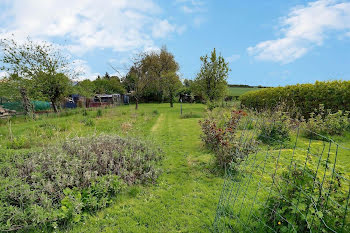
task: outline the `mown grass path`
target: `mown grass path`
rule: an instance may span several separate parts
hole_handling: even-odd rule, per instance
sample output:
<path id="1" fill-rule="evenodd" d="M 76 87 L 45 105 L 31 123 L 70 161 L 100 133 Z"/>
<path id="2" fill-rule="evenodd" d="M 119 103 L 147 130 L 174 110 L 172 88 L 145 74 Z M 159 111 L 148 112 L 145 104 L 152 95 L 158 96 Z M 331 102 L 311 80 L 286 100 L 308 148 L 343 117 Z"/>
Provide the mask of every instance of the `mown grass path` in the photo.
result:
<path id="1" fill-rule="evenodd" d="M 70 232 L 191 232 L 209 232 L 211 227 L 223 181 L 222 177 L 212 172 L 212 155 L 202 148 L 200 138 L 199 118 L 179 119 L 179 106 L 169 110 L 168 105 L 160 105 L 158 109 L 160 119 L 156 121 L 157 126 L 152 128 L 149 135 L 164 152 L 164 158 L 162 166 L 163 172 L 155 185 L 133 187 L 127 193 L 120 196 L 112 206 L 88 218 L 85 222 L 65 231 Z M 194 112 L 203 112 L 203 105 L 187 106 Z"/>

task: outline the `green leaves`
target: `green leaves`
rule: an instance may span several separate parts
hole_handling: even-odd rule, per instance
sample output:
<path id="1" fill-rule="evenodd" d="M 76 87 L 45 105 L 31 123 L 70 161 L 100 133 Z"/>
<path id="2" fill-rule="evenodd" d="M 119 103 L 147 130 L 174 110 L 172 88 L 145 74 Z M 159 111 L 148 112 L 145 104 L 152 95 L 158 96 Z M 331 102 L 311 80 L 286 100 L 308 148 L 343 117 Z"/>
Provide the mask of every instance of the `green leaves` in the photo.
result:
<path id="1" fill-rule="evenodd" d="M 196 78 L 194 83 L 195 89 L 198 94 L 203 97 L 210 102 L 216 101 L 221 99 L 225 96 L 227 89 L 227 83 L 226 81 L 228 77 L 228 73 L 230 70 L 228 66 L 224 59 L 221 55 L 217 56 L 215 48 L 211 53 L 211 57 L 209 59 L 208 55 L 203 56 L 200 58 L 202 62 L 201 69 Z"/>

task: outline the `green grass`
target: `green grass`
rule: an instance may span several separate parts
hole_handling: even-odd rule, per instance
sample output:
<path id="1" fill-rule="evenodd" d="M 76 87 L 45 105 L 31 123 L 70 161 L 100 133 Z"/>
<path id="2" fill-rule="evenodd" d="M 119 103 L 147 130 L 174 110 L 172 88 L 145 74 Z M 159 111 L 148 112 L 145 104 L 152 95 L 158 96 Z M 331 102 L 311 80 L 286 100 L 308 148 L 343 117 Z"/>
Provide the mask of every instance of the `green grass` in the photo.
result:
<path id="1" fill-rule="evenodd" d="M 217 173 L 214 167 L 213 156 L 201 145 L 199 118 L 191 118 L 181 119 L 180 114 L 180 105 L 175 104 L 175 108 L 170 108 L 168 104 L 141 104 L 138 111 L 134 111 L 134 106 L 122 106 L 110 109 L 104 109 L 102 116 L 96 118 L 96 110 L 88 111 L 88 117 L 80 113 L 65 117 L 41 116 L 39 120 L 27 122 L 18 118 L 11 127 L 14 137 L 25 138 L 30 141 L 30 148 L 16 149 L 6 149 L 10 141 L 9 126 L 6 122 L 0 126 L 0 150 L 8 154 L 17 152 L 37 149 L 45 145 L 58 142 L 68 137 L 80 136 L 103 133 L 108 133 L 132 136 L 151 140 L 162 149 L 164 156 L 162 167 L 163 172 L 156 184 L 145 186 L 136 186 L 128 188 L 126 192 L 116 198 L 115 204 L 89 217 L 82 223 L 69 226 L 65 229 L 61 229 L 62 232 L 209 232 L 212 224 L 223 181 L 223 176 Z M 203 115 L 206 106 L 199 104 L 183 104 L 183 112 L 197 116 Z M 94 125 L 90 126 L 84 124 L 85 118 L 93 121 Z"/>
<path id="2" fill-rule="evenodd" d="M 198 122 L 200 118 L 191 117 L 185 118 L 180 118 L 180 105 L 176 104 L 171 109 L 168 104 L 141 104 L 136 112 L 133 105 L 116 107 L 102 110 L 102 115 L 97 116 L 97 110 L 87 110 L 87 116 L 82 114 L 82 110 L 74 110 L 69 114 L 63 114 L 59 117 L 42 115 L 36 120 L 28 121 L 20 117 L 14 119 L 10 127 L 9 123 L 5 121 L 0 122 L 0 167 L 5 165 L 4 161 L 8 161 L 7 157 L 22 151 L 34 150 L 76 136 L 83 136 L 104 133 L 136 137 L 152 141 L 162 149 L 164 156 L 162 167 L 163 172 L 156 184 L 145 186 L 137 186 L 129 187 L 126 192 L 116 197 L 113 205 L 90 216 L 82 222 L 60 230 L 62 232 L 178 232 L 210 232 L 216 212 L 217 205 L 223 182 L 223 176 L 215 167 L 213 154 L 204 149 L 200 137 L 201 131 Z M 183 114 L 188 114 L 192 116 L 204 116 L 205 106 L 200 104 L 183 104 Z M 338 164 L 344 167 L 344 171 L 349 175 L 350 169 L 350 153 L 339 153 Z M 345 136 L 336 138 L 344 147 L 350 147 L 350 133 Z M 306 146 L 309 140 L 301 137 L 300 146 Z M 247 197 L 252 197 L 256 190 L 247 190 Z M 322 146 L 322 142 L 315 141 L 315 150 Z M 305 154 L 296 153 L 296 157 L 305 158 Z M 20 141 L 15 146 L 11 137 Z M 291 149 L 284 149 L 282 153 L 289 153 Z M 254 174 L 256 178 L 254 182 L 258 182 L 259 174 Z M 274 160 L 268 166 L 272 169 L 274 165 Z M 263 159 L 264 154 L 258 156 L 259 161 Z M 94 124 L 86 124 L 87 120 Z M 269 180 L 269 176 L 263 178 Z M 280 164 L 284 164 L 283 159 Z M 243 209 L 243 213 L 248 210 Z"/>
<path id="3" fill-rule="evenodd" d="M 240 96 L 245 93 L 251 91 L 258 90 L 261 88 L 255 88 L 239 87 L 229 87 L 228 95 L 231 96 Z"/>

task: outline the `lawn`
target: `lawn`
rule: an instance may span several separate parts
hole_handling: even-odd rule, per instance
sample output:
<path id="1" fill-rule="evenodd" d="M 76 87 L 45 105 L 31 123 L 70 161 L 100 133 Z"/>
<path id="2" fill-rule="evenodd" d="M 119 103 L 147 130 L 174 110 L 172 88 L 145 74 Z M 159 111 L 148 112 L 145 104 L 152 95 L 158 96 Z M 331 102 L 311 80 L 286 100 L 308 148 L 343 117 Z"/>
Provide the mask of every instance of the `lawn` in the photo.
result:
<path id="1" fill-rule="evenodd" d="M 35 120 L 27 121 L 20 117 L 13 119 L 11 124 L 5 120 L 1 120 L 0 131 L 0 168 L 11 162 L 11 154 L 35 150 L 76 136 L 97 135 L 103 133 L 134 137 L 147 141 L 151 141 L 161 149 L 164 157 L 161 165 L 162 173 L 155 184 L 130 186 L 122 194 L 118 195 L 112 205 L 107 208 L 89 216 L 78 224 L 65 226 L 60 232 L 211 232 L 224 180 L 224 176 L 214 164 L 214 155 L 204 148 L 200 138 L 201 130 L 198 122 L 205 113 L 205 106 L 201 104 L 183 104 L 183 112 L 187 117 L 180 117 L 180 104 L 175 104 L 174 108 L 170 108 L 168 104 L 141 104 L 136 112 L 133 105 L 121 106 L 102 110 L 102 115 L 96 110 L 89 110 L 85 113 L 81 109 L 64 112 L 58 117 L 54 115 L 41 115 Z M 268 171 L 263 177 L 257 167 L 253 170 L 252 156 L 247 162 L 248 176 L 242 178 L 236 177 L 244 185 L 252 176 L 251 185 L 246 189 L 241 191 L 237 199 L 237 211 L 242 212 L 242 216 L 249 214 L 251 208 L 257 211 L 265 196 L 263 191 L 259 197 L 262 201 L 253 207 L 253 199 L 258 183 L 261 178 L 267 182 L 271 182 L 271 174 L 275 166 L 275 159 L 279 153 L 279 149 L 272 149 L 270 159 L 267 165 Z M 350 171 L 350 154 L 348 150 L 339 150 L 338 164 L 347 175 Z M 282 150 L 280 164 L 284 168 L 288 167 L 292 147 L 287 147 Z M 335 138 L 343 147 L 350 147 L 350 134 Z M 312 144 L 312 153 L 318 154 L 325 142 L 314 140 Z M 298 142 L 298 147 L 306 148 L 310 140 L 301 137 Z M 264 150 L 256 154 L 256 165 L 265 159 L 265 154 Z M 305 151 L 296 151 L 295 156 L 302 161 L 306 158 Z M 292 138 L 291 143 L 296 139 Z"/>
<path id="2" fill-rule="evenodd" d="M 180 104 L 171 109 L 168 104 L 141 104 L 139 110 L 135 111 L 133 106 L 122 106 L 110 109 L 104 109 L 101 117 L 96 117 L 96 111 L 88 111 L 88 116 L 83 116 L 80 112 L 70 116 L 57 117 L 43 116 L 35 121 L 25 122 L 21 119 L 16 119 L 11 126 L 12 134 L 24 142 L 19 142 L 29 148 L 17 149 L 5 149 L 4 147 L 9 144 L 9 125 L 4 122 L 0 129 L 2 152 L 10 153 L 37 149 L 46 144 L 55 143 L 68 137 L 102 133 L 126 135 L 151 140 L 162 149 L 164 156 L 162 167 L 163 172 L 156 185 L 142 186 L 135 186 L 128 188 L 126 192 L 120 195 L 112 206 L 99 212 L 77 225 L 70 226 L 62 232 L 209 232 L 212 224 L 224 177 L 218 173 L 213 164 L 213 156 L 202 146 L 200 138 L 199 116 L 203 115 L 206 106 L 199 104 L 183 104 L 183 112 L 196 117 L 197 118 L 180 118 Z M 90 126 L 85 124 L 87 118 L 93 121 L 94 125 Z M 28 146 L 25 140 L 29 140 Z"/>

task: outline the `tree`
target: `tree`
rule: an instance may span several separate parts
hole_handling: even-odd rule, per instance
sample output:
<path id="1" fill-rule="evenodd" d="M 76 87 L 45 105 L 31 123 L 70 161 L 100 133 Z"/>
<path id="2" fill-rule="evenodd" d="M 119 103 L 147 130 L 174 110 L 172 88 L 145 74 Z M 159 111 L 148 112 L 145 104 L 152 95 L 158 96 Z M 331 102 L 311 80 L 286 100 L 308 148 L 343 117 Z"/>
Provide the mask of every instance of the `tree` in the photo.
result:
<path id="1" fill-rule="evenodd" d="M 125 93 L 125 90 L 118 76 L 109 76 L 107 72 L 105 76 L 101 78 L 99 76 L 95 81 L 94 79 L 93 83 L 95 87 L 95 93 L 104 94 L 124 93 Z"/>
<path id="2" fill-rule="evenodd" d="M 169 93 L 171 93 L 171 99 L 173 102 L 174 94 L 173 90 L 177 85 L 179 80 L 176 73 L 179 69 L 179 65 L 175 60 L 174 55 L 167 51 L 166 47 L 164 45 L 160 51 L 161 52 L 145 52 L 141 53 L 133 60 L 133 64 L 125 78 L 123 80 L 123 85 L 127 90 L 132 92 L 136 102 L 136 109 L 138 104 L 141 99 L 146 97 L 151 98 L 154 100 L 162 101 L 165 95 L 169 96 Z M 174 79 L 175 76 L 177 80 Z M 169 78 L 171 80 L 166 80 Z"/>
<path id="3" fill-rule="evenodd" d="M 39 85 L 38 80 L 43 81 L 42 77 L 44 76 L 52 81 L 46 82 L 47 85 L 54 85 L 38 91 L 42 94 L 46 95 L 45 98 L 53 98 L 48 93 L 46 89 L 47 88 L 54 90 L 57 83 L 57 78 L 70 77 L 78 75 L 72 67 L 67 56 L 62 55 L 62 53 L 59 48 L 46 42 L 35 42 L 28 38 L 25 42 L 21 43 L 16 42 L 14 39 L 5 39 L 0 39 L 0 45 L 3 51 L 1 61 L 2 65 L 0 70 L 4 70 L 13 75 L 14 79 L 21 94 L 24 107 L 26 114 L 31 115 L 32 109 L 28 96 L 28 92 L 33 84 L 36 88 L 40 87 L 43 88 L 43 85 Z M 55 111 L 57 112 L 56 103 L 52 103 Z M 58 75 L 56 74 L 64 74 L 64 76 Z M 33 79 L 38 79 L 34 83 Z"/>
<path id="4" fill-rule="evenodd" d="M 44 97 L 48 99 L 52 104 L 52 106 L 54 110 L 54 112 L 58 112 L 58 108 L 57 105 L 60 100 L 65 96 L 69 94 L 70 90 L 72 90 L 71 80 L 65 75 L 61 73 L 53 74 L 49 74 L 42 72 L 41 71 L 34 79 L 35 84 L 38 88 Z"/>
<path id="5" fill-rule="evenodd" d="M 147 74 L 143 72 L 142 61 L 144 54 L 140 54 L 133 60 L 133 65 L 130 69 L 123 82 L 125 82 L 125 83 L 131 91 L 132 95 L 135 99 L 135 108 L 137 111 L 140 99 L 145 89 L 149 84 L 151 79 L 147 78 Z"/>
<path id="6" fill-rule="evenodd" d="M 74 90 L 75 93 L 88 98 L 93 97 L 95 94 L 95 90 L 96 88 L 94 84 L 95 83 L 88 79 L 86 79 L 84 80 L 79 82 L 75 85 Z"/>
<path id="7" fill-rule="evenodd" d="M 221 55 L 217 56 L 215 48 L 211 53 L 210 59 L 207 54 L 199 59 L 202 61 L 201 69 L 196 78 L 194 82 L 194 90 L 199 94 L 204 97 L 207 101 L 212 102 L 223 98 L 227 90 L 227 81 L 228 73 L 230 70 L 228 66 L 224 59 Z"/>
<path id="8" fill-rule="evenodd" d="M 165 74 L 162 80 L 164 92 L 167 96 L 169 99 L 170 103 L 170 107 L 173 107 L 173 104 L 175 96 L 177 92 L 182 86 L 182 84 L 177 74 L 173 72 L 168 72 L 170 73 Z"/>

